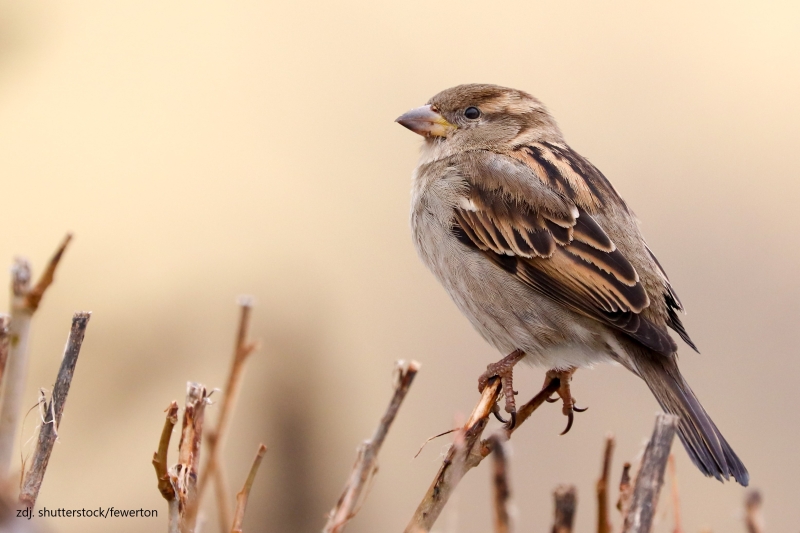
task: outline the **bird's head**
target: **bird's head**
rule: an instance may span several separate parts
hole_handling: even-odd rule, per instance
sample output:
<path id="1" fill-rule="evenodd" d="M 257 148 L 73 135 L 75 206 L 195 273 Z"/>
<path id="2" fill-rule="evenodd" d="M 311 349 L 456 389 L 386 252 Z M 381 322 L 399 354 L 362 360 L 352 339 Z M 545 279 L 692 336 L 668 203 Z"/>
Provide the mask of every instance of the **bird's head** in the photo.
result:
<path id="1" fill-rule="evenodd" d="M 523 91 L 487 84 L 467 84 L 447 89 L 432 97 L 426 105 L 410 110 L 395 120 L 412 131 L 425 137 L 429 144 L 446 143 L 450 152 L 485 149 L 499 151 L 510 150 L 521 144 L 539 141 L 561 141 L 561 134 L 554 120 L 540 101 Z"/>

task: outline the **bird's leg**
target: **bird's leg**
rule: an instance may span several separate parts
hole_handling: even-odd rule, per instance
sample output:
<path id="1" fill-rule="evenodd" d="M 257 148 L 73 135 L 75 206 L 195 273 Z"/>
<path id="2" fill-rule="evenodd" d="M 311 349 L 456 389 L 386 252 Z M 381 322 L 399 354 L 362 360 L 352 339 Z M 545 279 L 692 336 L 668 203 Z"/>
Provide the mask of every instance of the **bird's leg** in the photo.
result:
<path id="1" fill-rule="evenodd" d="M 498 419 L 504 423 L 509 424 L 509 428 L 513 428 L 516 420 L 516 406 L 514 397 L 516 393 L 513 389 L 513 368 L 526 354 L 521 350 L 517 349 L 499 361 L 488 365 L 486 372 L 481 375 L 479 379 L 479 391 L 482 392 L 492 378 L 496 377 L 501 380 L 502 390 L 505 401 L 505 411 L 511 415 L 510 423 L 503 419 L 499 413 L 499 409 L 496 404 L 493 409 L 493 413 Z"/>
<path id="2" fill-rule="evenodd" d="M 574 366 L 565 370 L 561 370 L 553 369 L 547 372 L 544 387 L 545 387 L 554 379 L 558 379 L 560 384 L 559 389 L 556 391 L 563 403 L 562 411 L 564 415 L 568 417 L 568 422 L 566 428 L 560 435 L 563 435 L 570 431 L 574 420 L 574 412 L 584 412 L 587 408 L 579 408 L 575 406 L 575 400 L 571 393 L 570 383 L 572 379 L 572 376 L 577 369 Z M 557 397 L 546 400 L 551 403 L 558 401 Z"/>

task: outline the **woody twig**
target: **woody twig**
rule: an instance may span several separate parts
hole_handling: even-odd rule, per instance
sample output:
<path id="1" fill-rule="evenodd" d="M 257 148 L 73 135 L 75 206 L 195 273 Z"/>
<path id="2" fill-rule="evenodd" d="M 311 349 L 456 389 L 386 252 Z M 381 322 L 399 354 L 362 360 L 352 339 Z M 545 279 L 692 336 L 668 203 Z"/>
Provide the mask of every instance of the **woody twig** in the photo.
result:
<path id="1" fill-rule="evenodd" d="M 37 444 L 30 469 L 25 476 L 19 498 L 20 505 L 26 507 L 33 508 L 37 498 L 57 435 L 57 431 L 61 421 L 65 404 L 86 330 L 91 314 L 87 313 L 76 313 L 73 318 L 70 332 L 62 361 L 52 394 L 50 402 L 45 405 L 44 419 L 40 428 Z"/>
<path id="2" fill-rule="evenodd" d="M 170 502 L 170 532 L 177 531 L 181 533 L 188 533 L 193 531 L 196 517 L 197 487 L 197 481 L 199 474 L 199 455 L 202 439 L 205 407 L 208 402 L 208 396 L 205 386 L 198 383 L 188 382 L 179 449 L 178 463 L 169 469 L 168 476 L 177 496 Z"/>
<path id="3" fill-rule="evenodd" d="M 576 487 L 571 485 L 557 487 L 554 493 L 554 523 L 552 529 L 552 533 L 572 533 L 577 502 L 577 494 Z"/>
<path id="4" fill-rule="evenodd" d="M 492 485 L 493 489 L 494 533 L 508 533 L 511 531 L 510 516 L 508 508 L 508 504 L 510 497 L 510 489 L 508 479 L 508 467 L 504 440 L 498 435 L 494 433 L 488 440 L 492 450 L 493 464 L 493 468 Z"/>
<path id="5" fill-rule="evenodd" d="M 399 360 L 396 367 L 397 376 L 394 393 L 387 409 L 373 435 L 369 440 L 364 441 L 358 449 L 356 461 L 343 491 L 335 506 L 329 513 L 327 522 L 323 529 L 323 533 L 341 533 L 348 521 L 354 517 L 365 497 L 365 493 L 370 481 L 377 470 L 377 460 L 378 454 L 389 430 L 420 366 L 416 361 L 412 361 L 407 364 Z"/>
<path id="6" fill-rule="evenodd" d="M 241 491 L 236 495 L 237 505 L 235 511 L 233 524 L 231 529 L 231 533 L 242 533 L 242 525 L 250 492 L 262 460 L 267 449 L 264 443 L 260 444 L 255 458 L 253 462 L 248 476 Z"/>
<path id="7" fill-rule="evenodd" d="M 596 486 L 596 490 L 598 505 L 598 512 L 597 533 L 611 533 L 611 528 L 609 510 L 609 481 L 611 473 L 611 463 L 615 441 L 613 435 L 608 435 L 605 440 L 605 446 L 601 476 L 598 480 Z"/>
<path id="8" fill-rule="evenodd" d="M 658 414 L 656 420 L 654 431 L 644 453 L 640 467 L 634 485 L 630 507 L 625 517 L 623 528 L 623 533 L 649 533 L 655 513 L 655 509 L 664 479 L 664 474 L 670 451 L 671 445 L 678 423 L 678 417 L 666 414 Z"/>
<path id="9" fill-rule="evenodd" d="M 249 357 L 259 346 L 258 342 L 249 340 L 250 319 L 253 305 L 251 297 L 241 297 L 239 301 L 240 314 L 231 366 L 220 404 L 220 413 L 215 426 L 207 431 L 208 459 L 205 472 L 199 482 L 197 504 L 199 506 L 209 483 L 214 482 L 217 499 L 218 514 L 221 531 L 226 531 L 231 525 L 231 516 L 230 493 L 222 462 L 220 458 L 230 420 L 238 397 L 246 361 Z"/>
<path id="10" fill-rule="evenodd" d="M 30 263 L 25 258 L 16 258 L 11 270 L 11 291 L 10 320 L 8 332 L 10 346 L 5 367 L 2 406 L 0 410 L 0 481 L 6 481 L 10 471 L 13 451 L 22 412 L 23 396 L 26 384 L 28 365 L 28 350 L 32 317 L 40 305 L 43 295 L 54 280 L 55 272 L 63 254 L 72 237 L 68 233 L 45 269 L 37 283 L 31 287 L 32 276 Z"/>
<path id="11" fill-rule="evenodd" d="M 489 417 L 501 393 L 501 385 L 499 380 L 495 379 L 486 386 L 478 403 L 461 431 L 463 436 L 463 445 L 451 447 L 434 479 L 406 528 L 404 533 L 421 533 L 430 531 L 450 497 L 466 472 L 475 467 L 492 451 L 487 442 L 479 441 L 488 421 Z M 531 415 L 536 409 L 558 390 L 561 381 L 556 377 L 552 377 L 538 394 L 517 411 L 516 425 L 511 429 L 505 426 L 497 431 L 506 441 Z"/>

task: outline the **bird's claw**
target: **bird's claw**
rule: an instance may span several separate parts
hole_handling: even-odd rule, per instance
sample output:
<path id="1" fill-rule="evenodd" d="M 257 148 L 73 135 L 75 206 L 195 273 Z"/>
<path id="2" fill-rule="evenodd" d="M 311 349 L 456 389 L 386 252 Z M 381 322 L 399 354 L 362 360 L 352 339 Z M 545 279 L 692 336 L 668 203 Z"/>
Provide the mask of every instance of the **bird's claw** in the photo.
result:
<path id="1" fill-rule="evenodd" d="M 564 435 L 569 432 L 573 424 L 574 420 L 574 414 L 570 411 L 567 415 L 568 419 L 567 425 L 565 429 L 560 433 L 560 435 Z"/>
<path id="2" fill-rule="evenodd" d="M 546 402 L 553 403 L 560 399 L 562 400 L 563 404 L 562 412 L 568 419 L 566 428 L 559 435 L 564 435 L 570 431 L 574 422 L 574 412 L 585 412 L 588 408 L 580 408 L 575 406 L 575 400 L 571 393 L 570 384 L 575 368 L 571 368 L 566 370 L 552 370 L 548 371 L 545 385 L 546 386 L 554 379 L 559 379 L 559 387 L 557 391 L 557 397 L 547 398 Z"/>
<path id="3" fill-rule="evenodd" d="M 494 415 L 497 420 L 504 424 L 508 424 L 510 422 L 501 416 L 500 411 L 499 404 L 495 403 L 492 408 L 492 414 Z"/>
<path id="4" fill-rule="evenodd" d="M 478 384 L 481 393 L 493 378 L 500 379 L 502 391 L 505 401 L 505 411 L 511 415 L 510 420 L 506 420 L 500 415 L 498 403 L 492 408 L 492 412 L 497 419 L 503 423 L 510 429 L 514 427 L 516 422 L 516 414 L 515 395 L 519 393 L 513 389 L 513 368 L 515 364 L 524 357 L 525 353 L 520 350 L 516 350 L 499 361 L 488 365 L 486 372 L 479 377 Z"/>

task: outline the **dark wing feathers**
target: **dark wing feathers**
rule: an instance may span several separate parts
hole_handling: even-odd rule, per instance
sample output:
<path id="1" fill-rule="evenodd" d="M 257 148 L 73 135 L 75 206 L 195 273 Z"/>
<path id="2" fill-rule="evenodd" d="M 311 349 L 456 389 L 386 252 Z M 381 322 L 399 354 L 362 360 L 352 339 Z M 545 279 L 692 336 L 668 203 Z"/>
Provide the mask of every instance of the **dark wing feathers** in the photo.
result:
<path id="1" fill-rule="evenodd" d="M 683 306 L 674 289 L 671 284 L 665 271 L 652 251 L 647 247 L 648 252 L 664 278 L 666 286 L 666 290 L 664 296 L 668 314 L 667 325 L 675 331 L 676 331 L 683 341 L 698 353 L 699 351 L 695 344 L 691 339 L 676 311 L 683 311 Z"/>
<path id="2" fill-rule="evenodd" d="M 673 354 L 678 348 L 663 326 L 658 326 L 640 313 L 651 303 L 634 267 L 587 211 L 572 205 L 557 214 L 532 204 L 529 200 L 511 197 L 502 190 L 480 185 L 465 175 L 468 185 L 465 198 L 454 210 L 453 232 L 464 245 L 481 250 L 491 260 L 522 282 L 539 292 L 575 311 L 604 323 L 625 333 L 645 346 L 665 355 Z M 540 146 L 526 152 L 535 157 L 538 165 L 549 173 L 560 172 L 553 160 L 576 167 L 565 150 L 547 155 Z M 667 281 L 665 297 L 669 310 L 669 324 L 688 343 L 693 346 L 675 312 L 681 306 Z M 573 178 L 547 178 L 550 183 L 557 182 L 562 187 Z"/>

